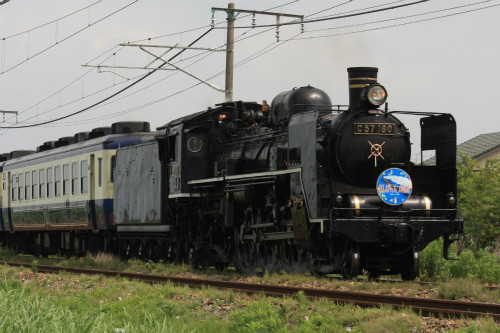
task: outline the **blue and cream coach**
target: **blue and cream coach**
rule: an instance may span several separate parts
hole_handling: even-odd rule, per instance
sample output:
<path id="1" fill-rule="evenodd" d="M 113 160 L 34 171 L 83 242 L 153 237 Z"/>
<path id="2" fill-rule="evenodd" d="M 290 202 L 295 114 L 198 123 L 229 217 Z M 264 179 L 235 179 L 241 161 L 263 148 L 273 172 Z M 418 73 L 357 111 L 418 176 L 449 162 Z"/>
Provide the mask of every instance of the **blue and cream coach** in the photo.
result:
<path id="1" fill-rule="evenodd" d="M 28 242 L 36 242 L 36 247 L 43 248 L 58 247 L 82 252 L 93 247 L 91 239 L 107 243 L 105 239 L 109 237 L 108 231 L 115 229 L 113 222 L 113 172 L 116 149 L 152 140 L 154 135 L 149 131 L 149 123 L 139 122 L 122 122 L 113 124 L 111 128 L 98 128 L 89 133 L 81 133 L 69 138 L 62 138 L 55 142 L 47 142 L 34 152 L 27 151 L 10 153 L 9 159 L 2 163 L 1 173 L 2 181 L 1 202 L 2 214 L 0 230 L 11 233 L 21 232 L 18 237 L 8 237 L 19 245 Z M 103 237 L 95 237 L 99 234 Z"/>

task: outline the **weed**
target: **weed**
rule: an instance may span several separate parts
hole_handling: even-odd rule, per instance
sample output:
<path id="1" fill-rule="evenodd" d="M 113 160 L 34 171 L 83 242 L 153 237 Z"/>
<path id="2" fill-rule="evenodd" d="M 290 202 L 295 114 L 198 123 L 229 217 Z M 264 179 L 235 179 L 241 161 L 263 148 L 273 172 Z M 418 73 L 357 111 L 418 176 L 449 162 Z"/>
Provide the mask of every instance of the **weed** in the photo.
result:
<path id="1" fill-rule="evenodd" d="M 38 272 L 38 260 L 33 260 L 31 264 L 31 268 L 32 272 L 36 275 Z"/>
<path id="2" fill-rule="evenodd" d="M 410 332 L 412 327 L 417 327 L 417 318 L 409 315 L 405 313 L 393 313 L 391 314 L 386 314 L 382 316 L 372 319 L 362 325 L 364 332 L 369 333 L 396 333 L 400 332 L 403 333 Z"/>
<path id="3" fill-rule="evenodd" d="M 497 283 L 500 281 L 500 258 L 486 249 L 480 249 L 475 253 L 470 250 L 465 250 L 458 255 L 458 260 L 446 261 L 442 256 L 442 239 L 430 243 L 421 253 L 420 268 L 420 277 L 423 279 L 429 279 L 433 280 L 437 279 L 443 281 L 452 278 L 457 278 L 478 279 L 484 282 Z"/>
<path id="4" fill-rule="evenodd" d="M 6 247 L 0 247 L 0 258 L 3 260 L 16 256 L 16 253 L 14 249 Z"/>
<path id="5" fill-rule="evenodd" d="M 297 299 L 298 303 L 302 304 L 306 304 L 308 301 L 308 300 L 303 291 L 299 291 L 297 294 Z"/>
<path id="6" fill-rule="evenodd" d="M 266 300 L 257 301 L 250 304 L 245 309 L 234 312 L 230 317 L 232 324 L 232 330 L 236 332 L 285 332 L 284 324 L 280 315 L 279 311 Z"/>
<path id="7" fill-rule="evenodd" d="M 438 288 L 438 294 L 440 298 L 454 300 L 458 300 L 463 299 L 472 300 L 480 302 L 486 302 L 499 299 L 500 297 L 500 290 L 487 290 L 484 286 L 479 280 L 461 279 L 453 279 L 449 281 L 441 283 Z"/>

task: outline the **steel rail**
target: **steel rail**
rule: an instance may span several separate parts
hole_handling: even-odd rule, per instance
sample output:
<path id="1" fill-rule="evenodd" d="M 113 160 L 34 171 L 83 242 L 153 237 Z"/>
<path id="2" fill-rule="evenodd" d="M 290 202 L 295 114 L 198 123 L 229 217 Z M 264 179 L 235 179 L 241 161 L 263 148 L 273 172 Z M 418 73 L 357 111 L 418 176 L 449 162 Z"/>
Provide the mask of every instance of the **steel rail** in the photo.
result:
<path id="1" fill-rule="evenodd" d="M 395 308 L 409 308 L 418 313 L 424 315 L 476 318 L 482 316 L 489 316 L 500 322 L 500 304 L 494 303 L 471 302 L 426 298 L 374 294 L 355 292 L 334 290 L 251 283 L 170 276 L 166 276 L 136 273 L 121 272 L 105 270 L 37 265 L 35 270 L 46 273 L 55 273 L 66 272 L 76 274 L 101 275 L 112 277 L 119 277 L 151 283 L 163 283 L 170 282 L 176 285 L 186 285 L 193 288 L 212 287 L 219 289 L 227 289 L 250 294 L 264 294 L 270 296 L 295 296 L 300 293 L 309 298 L 325 298 L 340 303 L 349 303 L 363 307 L 377 307 L 383 305 L 389 305 Z M 34 268 L 32 264 L 0 261 L 0 264 L 29 268 Z"/>

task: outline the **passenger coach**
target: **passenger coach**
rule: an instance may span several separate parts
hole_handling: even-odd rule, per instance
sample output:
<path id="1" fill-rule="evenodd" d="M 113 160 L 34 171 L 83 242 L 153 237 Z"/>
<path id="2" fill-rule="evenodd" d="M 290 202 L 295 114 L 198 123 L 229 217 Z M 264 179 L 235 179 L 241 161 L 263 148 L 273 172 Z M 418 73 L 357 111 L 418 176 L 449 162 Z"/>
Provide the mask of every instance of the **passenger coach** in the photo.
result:
<path id="1" fill-rule="evenodd" d="M 98 128 L 89 133 L 79 133 L 74 137 L 62 138 L 55 142 L 47 142 L 38 147 L 37 151 L 11 152 L 1 171 L 2 183 L 1 200 L 3 241 L 22 251 L 39 253 L 45 250 L 51 253 L 61 249 L 68 253 L 82 254 L 94 248 L 105 249 L 113 244 L 109 231 L 115 229 L 112 218 L 113 206 L 113 171 L 115 160 L 116 149 L 144 142 L 154 138 L 149 131 L 149 123 L 126 123 L 114 123 L 111 128 Z M 130 132 L 138 132 L 132 136 Z"/>

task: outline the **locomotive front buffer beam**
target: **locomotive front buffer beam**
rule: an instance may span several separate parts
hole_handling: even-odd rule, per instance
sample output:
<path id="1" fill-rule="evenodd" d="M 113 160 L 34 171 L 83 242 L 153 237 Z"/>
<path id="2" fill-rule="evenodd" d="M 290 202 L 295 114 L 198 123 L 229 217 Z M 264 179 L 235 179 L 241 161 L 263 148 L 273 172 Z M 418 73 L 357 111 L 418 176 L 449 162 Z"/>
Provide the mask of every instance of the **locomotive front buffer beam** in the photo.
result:
<path id="1" fill-rule="evenodd" d="M 450 213 L 439 216 L 418 216 L 421 212 L 417 210 L 405 213 L 400 212 L 400 216 L 359 216 L 337 217 L 333 210 L 332 211 L 330 222 L 325 223 L 326 231 L 332 234 L 339 234 L 362 244 L 402 245 L 406 244 L 414 246 L 421 250 L 430 242 L 443 235 L 445 239 L 444 250 L 444 257 L 448 260 L 448 248 L 455 239 L 450 239 L 450 235 L 463 233 L 463 220 L 446 216 L 455 216 L 455 210 L 438 210 L 442 213 Z"/>

